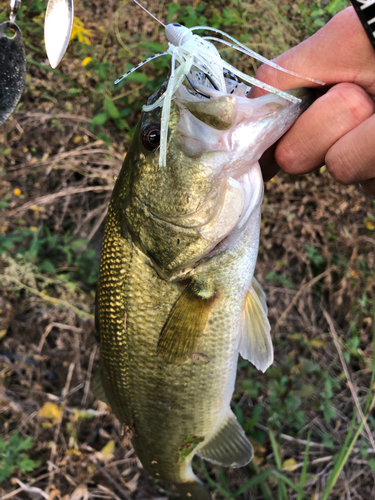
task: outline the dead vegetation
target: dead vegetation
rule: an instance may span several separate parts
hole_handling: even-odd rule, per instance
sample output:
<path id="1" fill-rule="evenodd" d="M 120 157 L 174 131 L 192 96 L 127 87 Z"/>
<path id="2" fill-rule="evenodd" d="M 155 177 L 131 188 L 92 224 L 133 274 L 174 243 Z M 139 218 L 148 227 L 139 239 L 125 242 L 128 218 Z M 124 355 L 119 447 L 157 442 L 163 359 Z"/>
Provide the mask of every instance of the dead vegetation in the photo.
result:
<path id="1" fill-rule="evenodd" d="M 94 400 L 89 391 L 89 381 L 99 362 L 93 322 L 95 282 L 102 226 L 115 175 L 119 172 L 131 133 L 138 116 L 137 100 L 143 101 L 155 84 L 133 81 L 120 89 L 126 101 L 117 100 L 114 88 L 97 89 L 105 82 L 125 71 L 125 60 L 136 63 L 150 53 L 140 45 L 146 41 L 165 42 L 164 35 L 133 5 L 82 1 L 77 6 L 77 15 L 91 32 L 91 49 L 75 42 L 57 73 L 46 70 L 44 51 L 34 48 L 41 39 L 38 17 L 25 29 L 30 57 L 28 83 L 20 108 L 0 129 L 0 197 L 3 201 L 0 224 L 3 253 L 0 259 L 0 439 L 7 441 L 17 429 L 23 439 L 31 435 L 35 444 L 27 453 L 31 459 L 42 461 L 33 471 L 21 473 L 18 469 L 0 484 L 0 499 L 42 499 L 56 500 L 105 499 L 158 500 L 177 497 L 169 485 L 156 483 L 148 478 L 133 451 L 129 439 L 107 406 Z M 275 365 L 264 375 L 240 362 L 234 408 L 255 446 L 256 458 L 246 469 L 224 470 L 197 462 L 198 473 L 210 483 L 214 499 L 228 498 L 251 479 L 269 470 L 278 469 L 277 450 L 281 459 L 281 472 L 297 485 L 301 478 L 309 429 L 311 434 L 305 490 L 306 498 L 320 500 L 335 459 L 343 445 L 356 409 L 361 408 L 356 418 L 360 422 L 372 383 L 375 273 L 375 201 L 355 186 L 343 187 L 334 182 L 324 168 L 302 179 L 281 174 L 266 184 L 260 251 L 256 274 L 266 293 L 275 346 Z M 298 6 L 277 2 L 270 7 L 253 1 L 244 6 L 252 21 L 248 29 L 251 47 L 271 57 L 309 34 Z M 347 500 L 375 498 L 375 420 L 371 414 L 329 498 Z M 114 100 L 120 110 L 132 105 L 125 129 L 109 115 L 105 125 L 89 126 L 92 118 L 102 112 L 103 95 Z M 254 485 L 235 497 L 246 500 L 279 498 L 280 478 L 271 474 L 263 482 L 263 490 Z M 81 61 L 89 55 L 106 66 L 106 75 L 98 78 L 99 66 L 86 70 Z M 153 2 L 147 5 L 160 18 L 166 19 L 167 8 Z M 277 439 L 276 452 L 267 429 L 272 429 Z M 225 29 L 230 32 L 238 28 L 245 33 L 245 26 L 233 24 Z M 296 499 L 298 494 L 290 487 L 285 498 Z M 166 73 L 159 65 L 155 81 Z M 223 2 L 223 7 L 234 8 L 232 2 Z M 153 68 L 144 69 L 153 79 Z"/>

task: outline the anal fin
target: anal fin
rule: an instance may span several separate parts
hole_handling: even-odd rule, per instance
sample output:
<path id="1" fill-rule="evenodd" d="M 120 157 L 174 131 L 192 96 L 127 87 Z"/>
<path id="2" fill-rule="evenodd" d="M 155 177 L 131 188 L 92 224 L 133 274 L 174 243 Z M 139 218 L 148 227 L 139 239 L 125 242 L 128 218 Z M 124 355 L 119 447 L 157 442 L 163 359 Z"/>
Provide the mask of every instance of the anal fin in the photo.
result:
<path id="1" fill-rule="evenodd" d="M 205 328 L 214 302 L 216 298 L 215 294 L 208 298 L 200 296 L 195 292 L 192 285 L 188 285 L 185 289 L 174 305 L 161 333 L 158 345 L 157 354 L 169 363 L 182 362 L 197 353 L 199 339 Z"/>
<path id="2" fill-rule="evenodd" d="M 244 431 L 231 410 L 229 410 L 227 417 L 218 431 L 209 441 L 204 447 L 200 448 L 197 454 L 206 460 L 222 466 L 235 468 L 243 466 L 250 462 L 253 457 L 253 448 Z"/>
<path id="3" fill-rule="evenodd" d="M 264 372 L 273 362 L 273 347 L 270 332 L 270 327 L 267 315 L 267 307 L 265 301 L 264 294 L 258 282 L 253 280 L 253 285 L 248 292 L 246 296 L 243 314 L 243 323 L 239 346 L 239 351 L 242 357 L 250 361 L 257 368 Z"/>

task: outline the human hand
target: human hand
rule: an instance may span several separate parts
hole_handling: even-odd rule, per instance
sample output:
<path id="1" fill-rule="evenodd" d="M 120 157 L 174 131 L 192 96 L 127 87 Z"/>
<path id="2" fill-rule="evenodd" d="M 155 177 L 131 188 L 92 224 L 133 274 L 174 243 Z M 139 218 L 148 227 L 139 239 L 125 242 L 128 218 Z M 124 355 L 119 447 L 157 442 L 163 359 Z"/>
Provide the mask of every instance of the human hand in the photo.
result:
<path id="1" fill-rule="evenodd" d="M 337 181 L 345 185 L 359 182 L 367 193 L 375 195 L 375 52 L 353 8 L 349 7 L 338 14 L 317 33 L 297 46 L 278 57 L 275 61 L 280 65 L 293 71 L 325 82 L 329 89 L 308 108 L 272 150 L 267 151 L 261 160 L 261 164 L 265 180 L 270 179 L 281 168 L 289 174 L 306 174 L 326 164 L 328 170 Z M 282 90 L 303 85 L 308 86 L 300 79 L 263 65 L 256 74 L 257 78 Z M 265 93 L 260 89 L 253 87 L 249 97 L 256 97 Z"/>

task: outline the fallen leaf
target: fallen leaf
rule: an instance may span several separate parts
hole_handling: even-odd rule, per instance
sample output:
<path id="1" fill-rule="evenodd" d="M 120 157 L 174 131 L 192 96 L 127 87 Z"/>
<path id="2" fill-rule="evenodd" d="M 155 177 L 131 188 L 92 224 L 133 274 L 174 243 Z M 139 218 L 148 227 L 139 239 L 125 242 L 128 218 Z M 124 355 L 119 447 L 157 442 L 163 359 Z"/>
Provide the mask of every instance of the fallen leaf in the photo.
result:
<path id="1" fill-rule="evenodd" d="M 44 418 L 51 420 L 52 424 L 52 425 L 56 425 L 61 418 L 62 418 L 63 408 L 64 407 L 60 407 L 54 403 L 48 402 L 42 406 L 38 412 L 38 416 Z"/>
<path id="2" fill-rule="evenodd" d="M 83 499 L 84 500 L 88 500 L 89 496 L 88 492 L 87 485 L 83 484 L 80 484 L 74 491 L 70 497 L 69 496 L 69 500 L 79 500 Z"/>
<path id="3" fill-rule="evenodd" d="M 282 465 L 282 468 L 290 472 L 296 470 L 298 467 L 298 465 L 295 459 L 294 458 L 290 458 L 286 460 L 285 460 Z"/>
<path id="4" fill-rule="evenodd" d="M 108 461 L 113 458 L 113 453 L 115 449 L 115 442 L 114 440 L 110 440 L 103 448 L 100 453 L 100 458 L 104 461 Z"/>
<path id="5" fill-rule="evenodd" d="M 48 500 L 59 500 L 61 497 L 61 491 L 52 485 L 52 487 L 50 491 L 49 490 L 49 495 Z"/>
<path id="6" fill-rule="evenodd" d="M 74 448 L 70 448 L 72 449 L 68 449 L 65 453 L 67 455 L 73 455 L 80 456 L 82 455 L 81 451 L 78 450 Z"/>

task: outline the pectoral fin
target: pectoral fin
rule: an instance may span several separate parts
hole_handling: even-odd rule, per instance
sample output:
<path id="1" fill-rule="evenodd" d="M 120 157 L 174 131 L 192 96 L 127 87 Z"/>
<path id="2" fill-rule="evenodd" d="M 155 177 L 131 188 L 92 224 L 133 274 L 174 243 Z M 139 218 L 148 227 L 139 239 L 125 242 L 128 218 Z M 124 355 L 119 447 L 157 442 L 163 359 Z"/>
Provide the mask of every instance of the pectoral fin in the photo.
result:
<path id="1" fill-rule="evenodd" d="M 204 447 L 200 448 L 197 454 L 203 458 L 213 463 L 226 467 L 241 467 L 250 462 L 253 456 L 253 448 L 244 431 L 231 410 L 229 410 L 227 417 L 219 430 Z"/>
<path id="2" fill-rule="evenodd" d="M 90 389 L 94 396 L 99 400 L 104 402 L 110 406 L 110 404 L 105 393 L 101 378 L 100 368 L 98 368 L 91 381 Z"/>
<path id="3" fill-rule="evenodd" d="M 253 286 L 248 292 L 245 300 L 243 324 L 240 340 L 239 351 L 242 357 L 250 361 L 257 368 L 264 372 L 273 362 L 273 347 L 270 332 L 270 327 L 267 315 L 267 307 L 265 303 L 264 293 L 258 282 L 254 279 Z"/>
<path id="4" fill-rule="evenodd" d="M 198 347 L 199 339 L 205 328 L 211 309 L 216 297 L 214 294 L 209 298 L 203 298 L 196 293 L 190 284 L 183 292 L 174 305 L 168 318 L 162 330 L 157 351 L 158 355 L 170 363 L 181 362 L 198 352 Z"/>
<path id="5" fill-rule="evenodd" d="M 257 295 L 260 300 L 263 307 L 266 315 L 268 314 L 268 309 L 266 301 L 266 296 L 258 281 L 257 281 L 255 277 L 253 277 L 252 282 L 252 286 Z"/>

